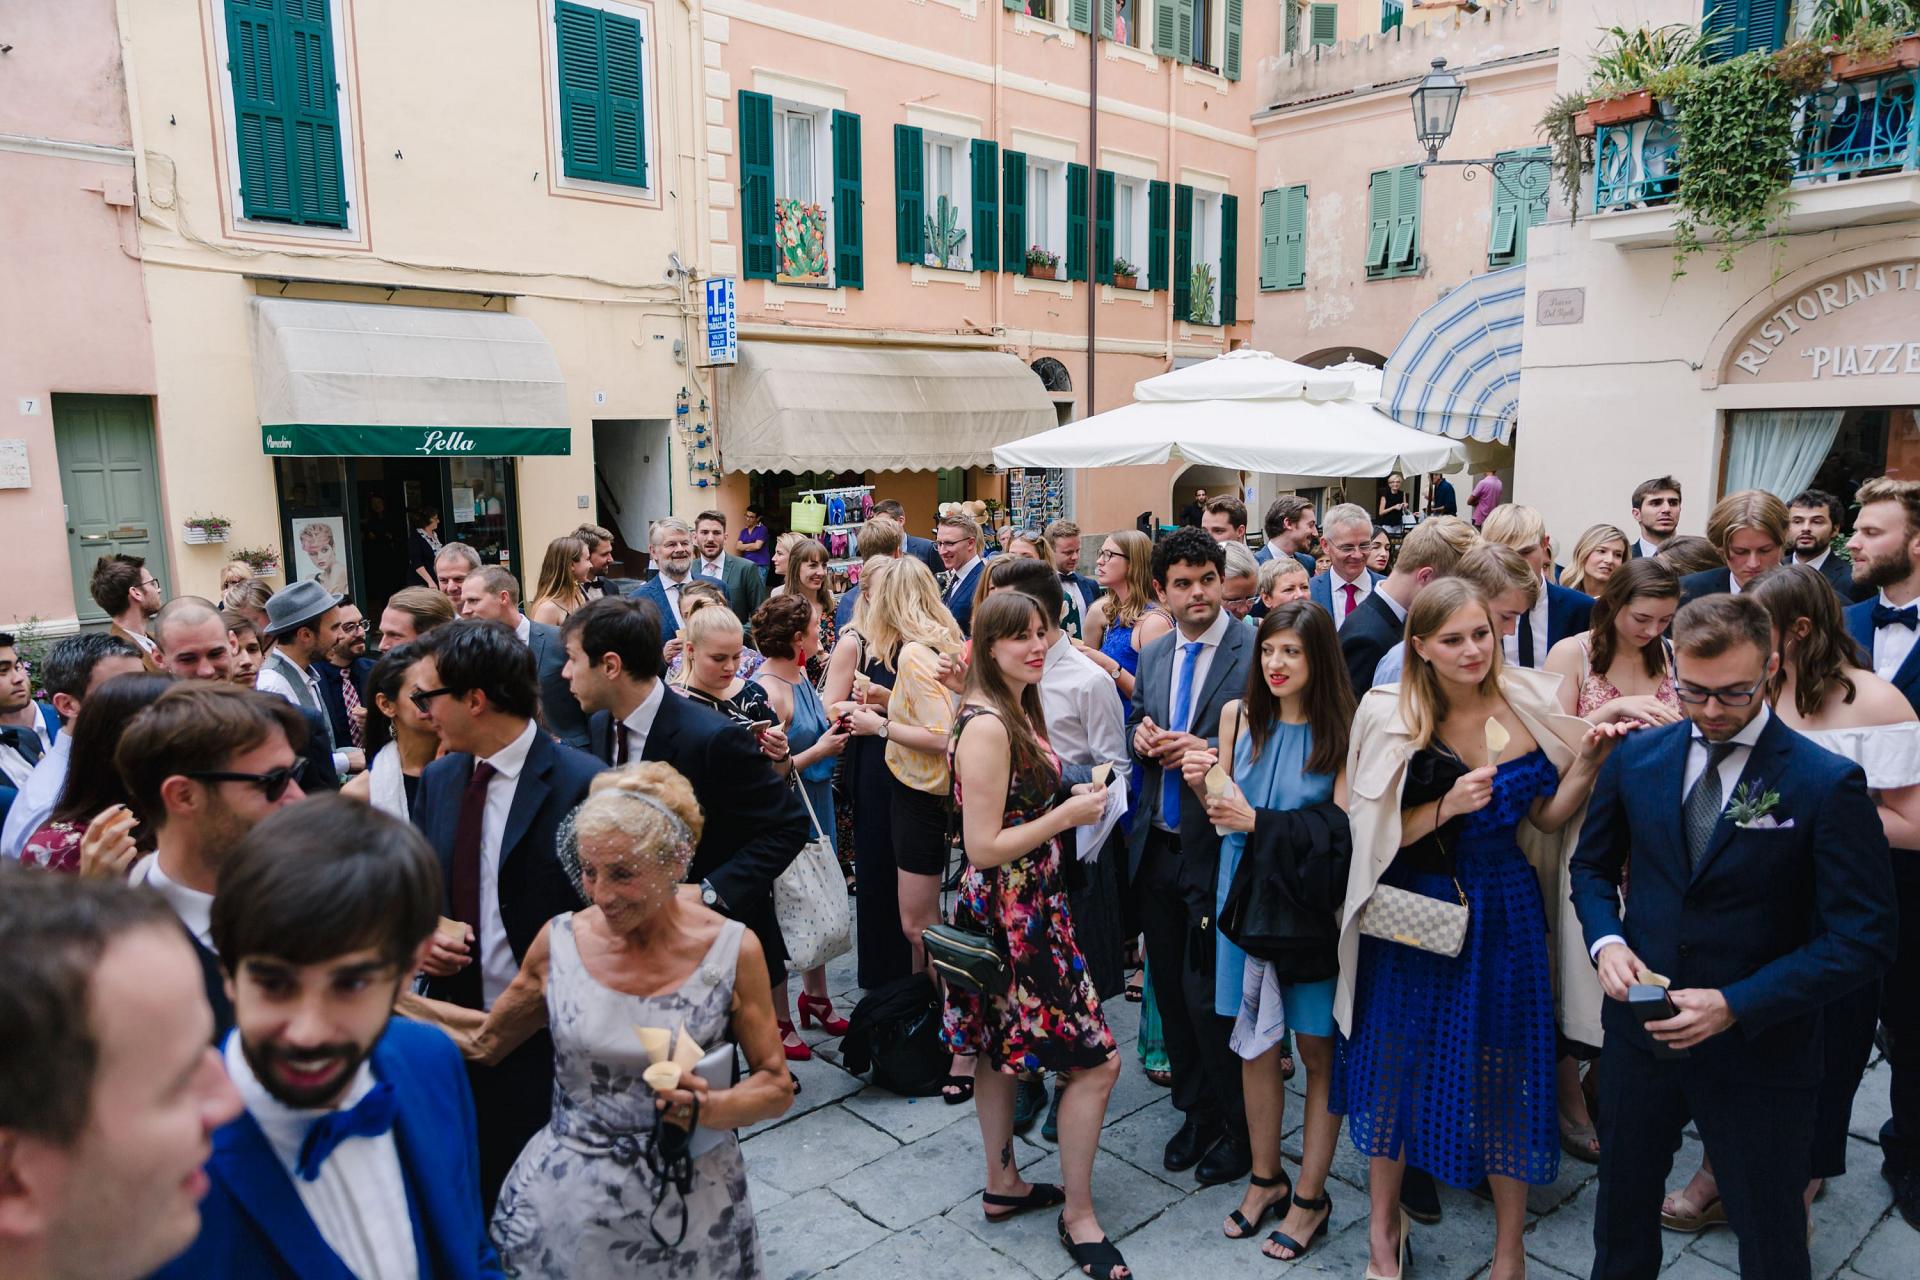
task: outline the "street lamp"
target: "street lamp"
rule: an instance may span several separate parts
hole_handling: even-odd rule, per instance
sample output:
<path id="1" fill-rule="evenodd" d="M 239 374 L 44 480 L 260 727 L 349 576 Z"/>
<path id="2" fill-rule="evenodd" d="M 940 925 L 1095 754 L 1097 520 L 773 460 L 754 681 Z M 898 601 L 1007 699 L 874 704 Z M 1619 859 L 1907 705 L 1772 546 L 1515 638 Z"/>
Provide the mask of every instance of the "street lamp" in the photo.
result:
<path id="1" fill-rule="evenodd" d="M 1427 150 L 1427 159 L 1419 165 L 1422 170 L 1431 166 L 1464 167 L 1467 171 L 1464 177 L 1472 179 L 1474 169 L 1484 169 L 1500 183 L 1516 183 L 1530 166 L 1550 167 L 1550 160 L 1537 156 L 1507 159 L 1439 159 L 1437 155 L 1454 130 L 1460 103 L 1466 91 L 1465 83 L 1448 70 L 1446 58 L 1434 58 L 1431 64 L 1432 69 L 1415 88 L 1410 96 L 1415 122 L 1417 141 Z"/>

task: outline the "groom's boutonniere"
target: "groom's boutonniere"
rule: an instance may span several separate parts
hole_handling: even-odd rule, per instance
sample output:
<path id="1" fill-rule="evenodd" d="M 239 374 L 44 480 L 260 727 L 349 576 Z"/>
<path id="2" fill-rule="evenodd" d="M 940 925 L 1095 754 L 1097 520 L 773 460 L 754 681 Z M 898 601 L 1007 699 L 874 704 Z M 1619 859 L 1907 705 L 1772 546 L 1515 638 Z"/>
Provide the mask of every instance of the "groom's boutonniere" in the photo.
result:
<path id="1" fill-rule="evenodd" d="M 1781 822 L 1772 815 L 1780 801 L 1779 792 L 1767 790 L 1756 795 L 1749 783 L 1742 782 L 1737 788 L 1724 814 L 1740 829 L 1782 829 L 1794 826 L 1791 818 Z"/>

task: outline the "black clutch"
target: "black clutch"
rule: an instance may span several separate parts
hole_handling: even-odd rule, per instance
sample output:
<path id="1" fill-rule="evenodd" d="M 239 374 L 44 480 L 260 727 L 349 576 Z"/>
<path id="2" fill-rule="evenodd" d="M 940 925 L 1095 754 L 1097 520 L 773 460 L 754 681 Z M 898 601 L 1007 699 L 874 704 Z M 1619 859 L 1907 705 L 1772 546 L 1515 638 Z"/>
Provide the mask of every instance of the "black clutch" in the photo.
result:
<path id="1" fill-rule="evenodd" d="M 996 949 L 986 934 L 954 924 L 943 923 L 927 927 L 922 935 L 928 966 L 953 986 L 987 995 L 1004 993 L 1010 985 L 1010 972 L 1007 959 Z"/>

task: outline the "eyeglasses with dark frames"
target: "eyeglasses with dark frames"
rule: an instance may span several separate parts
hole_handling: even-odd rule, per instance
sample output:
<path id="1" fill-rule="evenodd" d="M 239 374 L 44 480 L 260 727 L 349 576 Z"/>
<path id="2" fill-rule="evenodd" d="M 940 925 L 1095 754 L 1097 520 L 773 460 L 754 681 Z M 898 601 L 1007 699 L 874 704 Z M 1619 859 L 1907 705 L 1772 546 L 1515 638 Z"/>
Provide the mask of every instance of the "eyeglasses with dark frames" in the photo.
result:
<path id="1" fill-rule="evenodd" d="M 1767 683 L 1764 676 L 1752 686 L 1744 689 L 1703 689 L 1684 683 L 1676 684 L 1675 694 L 1681 702 L 1692 705 L 1702 705 L 1711 700 L 1717 700 L 1723 707 L 1736 708 L 1748 706 Z"/>
<path id="2" fill-rule="evenodd" d="M 422 715 L 430 713 L 433 699 L 453 693 L 453 689 L 446 687 L 432 689 L 414 689 L 408 695 L 409 699 Z"/>
<path id="3" fill-rule="evenodd" d="M 249 773 L 229 771 L 194 771 L 180 775 L 201 782 L 241 782 L 259 786 L 268 802 L 276 802 L 282 798 L 292 783 L 300 781 L 306 769 L 307 761 L 301 758 L 291 765 L 260 773 Z"/>

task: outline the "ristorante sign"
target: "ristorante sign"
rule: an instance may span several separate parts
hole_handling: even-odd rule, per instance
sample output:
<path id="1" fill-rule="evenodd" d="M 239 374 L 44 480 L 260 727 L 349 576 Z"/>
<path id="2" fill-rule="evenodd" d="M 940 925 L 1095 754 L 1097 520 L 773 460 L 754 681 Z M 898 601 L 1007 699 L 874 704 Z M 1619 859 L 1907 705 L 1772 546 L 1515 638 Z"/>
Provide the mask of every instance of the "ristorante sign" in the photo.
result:
<path id="1" fill-rule="evenodd" d="M 1816 381 L 1920 375 L 1920 260 L 1855 269 L 1808 287 L 1757 321 L 1731 351 L 1725 379 L 1729 384 Z"/>

